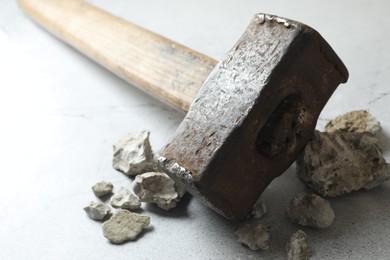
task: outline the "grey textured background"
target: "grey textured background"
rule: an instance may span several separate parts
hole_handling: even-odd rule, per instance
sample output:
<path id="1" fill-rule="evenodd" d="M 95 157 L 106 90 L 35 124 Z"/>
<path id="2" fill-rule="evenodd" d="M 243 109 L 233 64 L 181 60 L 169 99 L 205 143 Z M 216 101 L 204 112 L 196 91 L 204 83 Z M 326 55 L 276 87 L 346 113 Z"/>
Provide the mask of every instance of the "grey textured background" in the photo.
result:
<path id="1" fill-rule="evenodd" d="M 111 168 L 112 149 L 111 145 L 129 132 L 141 129 L 151 129 L 151 140 L 154 150 L 158 150 L 172 134 L 182 119 L 182 115 L 137 90 L 90 61 L 31 22 L 17 7 L 14 1 L 0 0 L 0 174 L 1 178 L 0 221 L 0 259 L 258 259 L 285 259 L 284 247 L 287 238 L 299 228 L 287 220 L 284 211 L 292 197 L 305 189 L 295 176 L 293 166 L 264 192 L 269 212 L 261 222 L 269 227 L 271 235 L 269 251 L 253 252 L 238 243 L 234 235 L 237 225 L 223 219 L 187 196 L 176 209 L 167 212 L 145 204 L 142 212 L 152 217 L 151 226 L 137 241 L 118 246 L 112 245 L 103 237 L 99 222 L 88 219 L 82 209 L 91 200 L 95 199 L 90 188 L 96 182 L 102 180 L 112 181 L 117 189 L 130 186 L 130 180 Z M 384 132 L 380 137 L 385 156 L 389 160 L 390 102 L 390 25 L 388 21 L 389 1 L 350 0 L 338 1 L 289 0 L 277 1 L 208 1 L 152 0 L 113 1 L 93 0 L 95 4 L 113 13 L 218 59 L 233 45 L 256 12 L 266 12 L 280 15 L 306 23 L 319 31 L 344 61 L 350 72 L 349 83 L 341 85 L 325 108 L 318 123 L 318 129 L 322 129 L 327 120 L 339 114 L 356 109 L 367 109 L 382 122 Z M 337 217 L 330 228 L 322 230 L 303 228 L 307 233 L 314 259 L 390 259 L 390 182 L 374 190 L 358 192 L 330 200 Z"/>

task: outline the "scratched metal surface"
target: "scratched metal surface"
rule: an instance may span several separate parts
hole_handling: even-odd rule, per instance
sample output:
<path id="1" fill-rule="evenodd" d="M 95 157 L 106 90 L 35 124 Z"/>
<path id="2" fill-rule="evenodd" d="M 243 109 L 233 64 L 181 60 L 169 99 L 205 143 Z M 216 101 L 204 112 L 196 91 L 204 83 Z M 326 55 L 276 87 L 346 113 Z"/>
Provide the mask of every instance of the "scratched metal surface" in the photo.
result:
<path id="1" fill-rule="evenodd" d="M 297 193 L 305 190 L 295 176 L 293 167 L 272 183 L 265 193 L 269 213 L 260 221 L 269 227 L 271 235 L 270 249 L 262 252 L 253 252 L 237 243 L 233 234 L 238 225 L 225 220 L 200 204 L 197 200 L 186 197 L 176 210 L 166 212 L 145 204 L 142 212 L 152 217 L 151 228 L 136 241 L 118 246 L 110 245 L 102 235 L 100 224 L 87 219 L 81 208 L 94 198 L 90 188 L 96 181 L 111 180 L 117 188 L 130 185 L 130 181 L 111 167 L 111 145 L 127 133 L 139 129 L 151 129 L 151 141 L 155 150 L 163 146 L 182 119 L 182 115 L 136 90 L 49 35 L 33 24 L 20 12 L 13 1 L 0 1 L 0 174 L 1 178 L 0 223 L 0 259 L 236 259 L 285 259 L 284 245 L 287 238 L 299 228 L 287 221 L 284 211 L 290 199 Z M 380 138 L 386 159 L 390 160 L 389 148 L 390 114 L 388 107 L 390 100 L 390 51 L 390 25 L 387 20 L 390 1 L 353 0 L 337 1 L 284 0 L 280 1 L 206 1 L 152 0 L 116 1 L 93 0 L 92 2 L 118 15 L 218 59 L 232 47 L 256 12 L 273 13 L 306 23 L 320 32 L 346 64 L 350 73 L 349 82 L 338 89 L 321 114 L 317 128 L 322 129 L 327 120 L 339 114 L 356 109 L 367 109 L 381 121 L 384 131 Z M 337 214 L 332 226 L 326 230 L 302 229 L 307 232 L 314 259 L 389 259 L 390 221 L 390 182 L 368 192 L 359 192 L 329 201 Z"/>

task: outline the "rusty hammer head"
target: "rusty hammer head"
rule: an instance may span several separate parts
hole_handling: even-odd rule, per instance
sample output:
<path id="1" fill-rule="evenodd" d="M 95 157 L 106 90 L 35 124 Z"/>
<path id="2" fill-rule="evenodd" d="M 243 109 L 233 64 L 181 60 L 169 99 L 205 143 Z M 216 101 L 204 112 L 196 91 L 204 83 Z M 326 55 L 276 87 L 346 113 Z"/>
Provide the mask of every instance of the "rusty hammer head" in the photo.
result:
<path id="1" fill-rule="evenodd" d="M 190 193 L 200 198 L 206 204 L 219 213 L 230 219 L 241 220 L 249 215 L 255 202 L 270 182 L 285 171 L 294 161 L 309 140 L 314 130 L 320 112 L 338 85 L 347 81 L 348 72 L 343 63 L 319 33 L 307 26 L 298 22 L 266 14 L 258 14 L 252 21 L 240 40 L 211 73 L 194 100 L 188 113 L 170 143 L 163 148 L 159 155 L 158 161 L 160 169 L 184 185 Z"/>

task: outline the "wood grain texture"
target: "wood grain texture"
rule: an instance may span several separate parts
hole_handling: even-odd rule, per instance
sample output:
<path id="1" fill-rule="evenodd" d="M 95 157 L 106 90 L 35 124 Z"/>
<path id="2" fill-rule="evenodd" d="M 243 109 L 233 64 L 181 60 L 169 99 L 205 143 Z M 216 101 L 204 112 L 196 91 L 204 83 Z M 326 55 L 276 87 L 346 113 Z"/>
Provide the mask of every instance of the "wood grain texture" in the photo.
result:
<path id="1" fill-rule="evenodd" d="M 165 103 L 181 111 L 186 112 L 198 90 L 217 63 L 215 60 L 161 36 L 114 16 L 83 1 L 79 0 L 18 0 L 19 5 L 33 20 L 58 37 L 123 79 Z"/>

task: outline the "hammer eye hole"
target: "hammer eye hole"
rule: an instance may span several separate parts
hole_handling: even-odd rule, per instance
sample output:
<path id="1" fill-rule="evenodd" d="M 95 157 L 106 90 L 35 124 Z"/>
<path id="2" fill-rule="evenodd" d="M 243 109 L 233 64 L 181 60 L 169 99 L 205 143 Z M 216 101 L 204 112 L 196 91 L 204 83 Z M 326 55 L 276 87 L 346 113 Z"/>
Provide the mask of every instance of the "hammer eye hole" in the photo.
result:
<path id="1" fill-rule="evenodd" d="M 275 109 L 262 129 L 259 133 L 256 140 L 256 147 L 259 153 L 268 157 L 272 158 L 282 153 L 291 151 L 296 143 L 297 139 L 301 138 L 302 134 L 301 124 L 302 126 L 302 114 L 305 110 L 302 104 L 301 96 L 297 94 L 293 94 L 286 97 Z"/>

